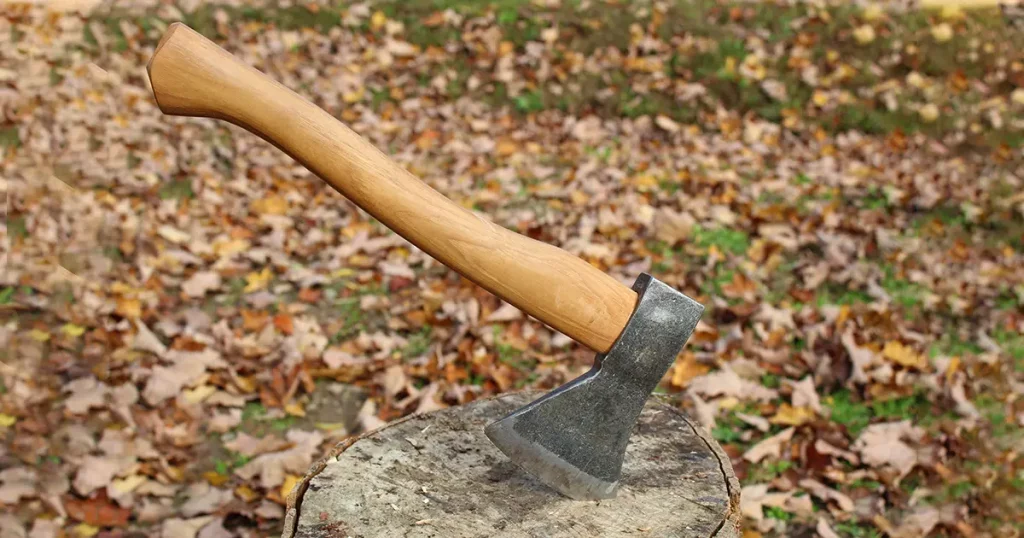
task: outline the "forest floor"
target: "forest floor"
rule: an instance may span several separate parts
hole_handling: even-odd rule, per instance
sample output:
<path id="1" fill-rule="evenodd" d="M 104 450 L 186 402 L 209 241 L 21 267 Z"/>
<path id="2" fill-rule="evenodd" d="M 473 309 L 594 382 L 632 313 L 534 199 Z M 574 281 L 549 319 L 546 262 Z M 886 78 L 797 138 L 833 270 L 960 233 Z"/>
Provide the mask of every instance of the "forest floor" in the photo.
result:
<path id="1" fill-rule="evenodd" d="M 384 228 L 268 143 L 227 123 L 161 115 L 149 90 L 145 66 L 168 23 L 181 20 L 325 109 L 453 201 L 501 225 L 576 254 L 629 285 L 644 270 L 707 305 L 705 317 L 659 388 L 709 428 L 731 457 L 742 484 L 746 536 L 899 537 L 1017 537 L 1024 528 L 1024 168 L 1024 35 L 998 12 L 687 1 L 391 1 L 275 7 L 189 2 L 56 13 L 25 4 L 0 5 L 0 183 L 6 198 L 0 289 L 0 505 L 0 537 L 261 536 L 280 533 L 284 499 L 311 462 L 335 442 L 393 419 L 523 387 L 555 387 L 590 367 L 592 353 L 481 290 Z"/>

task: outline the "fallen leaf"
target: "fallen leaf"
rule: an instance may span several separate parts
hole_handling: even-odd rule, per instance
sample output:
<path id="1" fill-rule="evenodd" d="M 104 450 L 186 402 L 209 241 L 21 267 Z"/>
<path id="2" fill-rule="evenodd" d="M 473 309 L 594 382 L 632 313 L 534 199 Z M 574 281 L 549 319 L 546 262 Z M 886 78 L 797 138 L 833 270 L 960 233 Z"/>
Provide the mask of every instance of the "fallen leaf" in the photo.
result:
<path id="1" fill-rule="evenodd" d="M 819 516 L 815 529 L 818 534 L 819 538 L 841 538 L 831 527 L 825 519 Z"/>
<path id="2" fill-rule="evenodd" d="M 196 538 L 199 531 L 214 518 L 211 516 L 202 516 L 190 519 L 171 518 L 164 521 L 161 527 L 160 538 Z"/>
<path id="3" fill-rule="evenodd" d="M 896 341 L 890 341 L 885 344 L 882 352 L 882 356 L 902 366 L 923 369 L 927 367 L 927 359 L 908 346 Z"/>
<path id="4" fill-rule="evenodd" d="M 727 365 L 723 365 L 721 370 L 697 377 L 690 381 L 689 391 L 710 397 L 719 395 L 730 396 L 743 400 L 752 400 L 769 401 L 777 397 L 777 391 L 763 386 L 759 383 L 743 379 Z"/>
<path id="5" fill-rule="evenodd" d="M 852 512 L 854 508 L 853 500 L 848 496 L 813 479 L 806 478 L 799 481 L 799 486 L 805 489 L 815 496 L 825 501 L 831 500 L 835 501 L 841 510 L 845 512 Z"/>
<path id="6" fill-rule="evenodd" d="M 692 353 L 684 352 L 677 358 L 672 370 L 670 383 L 672 387 L 681 388 L 685 388 L 690 381 L 694 378 L 706 374 L 710 368 L 706 365 L 698 363 L 696 356 Z"/>
<path id="7" fill-rule="evenodd" d="M 781 455 L 782 447 L 791 440 L 795 432 L 795 428 L 791 427 L 780 432 L 759 442 L 746 451 L 742 458 L 753 463 L 757 463 L 767 457 L 771 457 L 777 460 Z"/>
<path id="8" fill-rule="evenodd" d="M 788 500 L 795 492 L 768 492 L 769 484 L 755 484 L 742 487 L 740 495 L 740 505 L 741 513 L 746 517 L 756 522 L 761 521 L 764 517 L 763 511 L 765 506 L 782 508 Z"/>
<path id="9" fill-rule="evenodd" d="M 82 414 L 86 413 L 93 408 L 103 408 L 106 404 L 106 396 L 109 391 L 109 387 L 105 384 L 92 377 L 86 377 L 72 381 L 65 386 L 64 390 L 70 393 L 64 404 L 66 409 L 73 414 Z"/>
<path id="10" fill-rule="evenodd" d="M 281 486 L 279 494 L 282 498 L 286 498 L 291 492 L 301 479 L 301 475 L 287 474 L 285 479 Z"/>
<path id="11" fill-rule="evenodd" d="M 198 482 L 190 486 L 184 493 L 187 500 L 179 509 L 181 515 L 188 518 L 200 515 L 216 513 L 220 508 L 224 506 L 232 500 L 233 495 L 231 490 L 216 488 L 205 482 Z"/>
<path id="12" fill-rule="evenodd" d="M 121 508 L 103 496 L 81 500 L 66 496 L 63 502 L 64 507 L 71 518 L 95 527 L 117 527 L 126 526 L 132 511 L 128 508 Z"/>
<path id="13" fill-rule="evenodd" d="M 267 435 L 258 438 L 250 435 L 244 432 L 240 432 L 235 438 L 224 443 L 224 448 L 250 458 L 261 454 L 283 450 L 290 447 L 291 443 L 272 435 Z"/>
<path id="14" fill-rule="evenodd" d="M 221 277 L 219 273 L 212 271 L 201 271 L 194 274 L 182 284 L 182 291 L 189 297 L 195 298 L 203 296 L 209 292 L 218 289 L 222 284 Z"/>
<path id="15" fill-rule="evenodd" d="M 11 505 L 17 505 L 22 498 L 27 498 L 36 496 L 37 476 L 35 471 L 24 467 L 14 467 L 0 471 L 0 504 Z"/>
<path id="16" fill-rule="evenodd" d="M 301 475 L 305 473 L 312 462 L 314 456 L 318 451 L 319 444 L 323 441 L 323 435 L 318 431 L 309 432 L 298 430 L 290 430 L 286 435 L 286 439 L 293 445 L 289 449 L 261 454 L 234 472 L 245 481 L 259 475 L 261 487 L 269 490 L 280 486 L 284 482 L 286 474 L 294 474 Z"/>
<path id="17" fill-rule="evenodd" d="M 917 441 L 923 434 L 923 430 L 915 426 L 909 420 L 868 425 L 855 442 L 852 448 L 859 453 L 863 462 L 873 466 L 890 466 L 896 469 L 901 477 L 909 473 L 918 462 L 916 450 L 907 443 L 907 441 Z"/>
<path id="18" fill-rule="evenodd" d="M 806 407 L 820 414 L 822 410 L 819 396 L 815 387 L 813 378 L 810 375 L 797 382 L 790 380 L 784 380 L 784 383 L 792 387 L 793 391 L 791 398 L 792 405 L 795 407 Z"/>
<path id="19" fill-rule="evenodd" d="M 265 267 L 261 272 L 252 272 L 246 275 L 245 279 L 247 283 L 244 289 L 244 293 L 249 293 L 266 288 L 270 281 L 273 277 L 273 273 L 269 267 Z"/>
<path id="20" fill-rule="evenodd" d="M 874 41 L 876 35 L 874 29 L 871 25 L 866 24 L 854 28 L 853 35 L 858 44 L 865 45 Z"/>
<path id="21" fill-rule="evenodd" d="M 930 31 L 933 38 L 936 42 L 943 43 L 949 41 L 953 36 L 953 29 L 951 25 L 945 21 L 932 27 Z"/>

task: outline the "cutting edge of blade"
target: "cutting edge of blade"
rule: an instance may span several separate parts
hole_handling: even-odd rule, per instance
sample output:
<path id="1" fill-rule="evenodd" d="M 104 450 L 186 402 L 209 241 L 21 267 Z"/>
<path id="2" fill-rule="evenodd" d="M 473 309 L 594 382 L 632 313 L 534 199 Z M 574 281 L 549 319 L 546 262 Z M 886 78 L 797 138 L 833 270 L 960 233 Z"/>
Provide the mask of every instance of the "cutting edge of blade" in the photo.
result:
<path id="1" fill-rule="evenodd" d="M 619 481 L 609 482 L 597 478 L 573 466 L 543 446 L 519 435 L 514 428 L 515 417 L 511 416 L 490 424 L 485 429 L 485 434 L 499 450 L 503 452 L 510 460 L 541 482 L 568 497 L 578 500 L 596 500 L 614 498 L 617 493 Z"/>

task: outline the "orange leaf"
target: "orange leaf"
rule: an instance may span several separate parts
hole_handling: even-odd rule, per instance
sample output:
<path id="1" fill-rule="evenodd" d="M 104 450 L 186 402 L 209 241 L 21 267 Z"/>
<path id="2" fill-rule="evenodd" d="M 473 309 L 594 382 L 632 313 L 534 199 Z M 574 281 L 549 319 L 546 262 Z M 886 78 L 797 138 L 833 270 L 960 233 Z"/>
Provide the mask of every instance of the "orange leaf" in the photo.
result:
<path id="1" fill-rule="evenodd" d="M 130 509 L 120 507 L 106 499 L 105 493 L 93 498 L 81 500 L 69 496 L 64 498 L 64 506 L 71 518 L 96 527 L 117 527 L 126 525 L 131 513 Z"/>
<path id="2" fill-rule="evenodd" d="M 130 298 L 122 298 L 117 300 L 115 311 L 122 316 L 129 319 L 136 319 L 141 317 L 141 304 L 138 299 Z"/>
<path id="3" fill-rule="evenodd" d="M 288 314 L 284 313 L 280 313 L 274 316 L 274 326 L 282 333 L 286 335 L 291 335 L 294 329 L 293 324 L 293 318 Z"/>
<path id="4" fill-rule="evenodd" d="M 240 311 L 243 321 L 243 327 L 246 331 L 259 332 L 266 324 L 268 322 L 269 316 L 266 312 L 260 311 L 248 310 L 243 308 Z"/>
<path id="5" fill-rule="evenodd" d="M 681 358 L 677 358 L 676 362 L 673 368 L 671 380 L 671 386 L 678 388 L 683 388 L 694 378 L 703 375 L 709 371 L 709 367 L 698 363 L 696 357 L 693 353 L 686 352 L 682 354 Z"/>
<path id="6" fill-rule="evenodd" d="M 316 303 L 320 299 L 321 295 L 321 291 L 317 289 L 313 288 L 303 288 L 298 294 L 298 300 L 308 303 Z"/>

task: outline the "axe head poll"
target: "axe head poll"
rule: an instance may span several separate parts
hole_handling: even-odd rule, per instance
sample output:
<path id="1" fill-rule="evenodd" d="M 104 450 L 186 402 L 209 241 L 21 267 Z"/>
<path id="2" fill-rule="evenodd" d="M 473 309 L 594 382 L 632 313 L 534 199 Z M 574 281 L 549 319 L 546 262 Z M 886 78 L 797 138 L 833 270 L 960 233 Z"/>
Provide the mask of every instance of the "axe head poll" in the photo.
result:
<path id="1" fill-rule="evenodd" d="M 638 277 L 632 288 L 638 294 L 638 301 L 626 326 L 609 350 L 596 356 L 594 366 L 586 373 L 486 427 L 485 434 L 511 460 L 542 482 L 570 498 L 588 500 L 612 498 L 617 493 L 625 450 L 635 423 L 649 396 L 672 364 L 699 321 L 704 309 L 702 305 L 644 272 Z"/>

